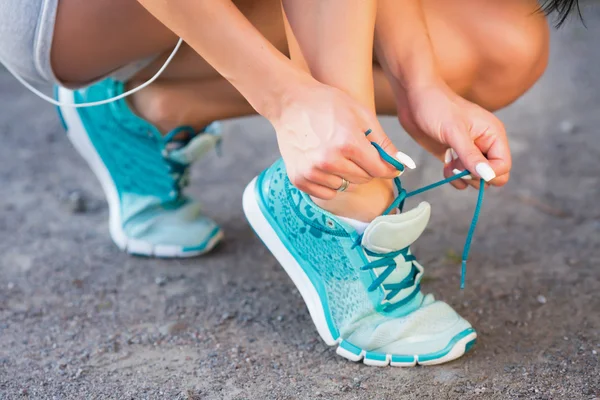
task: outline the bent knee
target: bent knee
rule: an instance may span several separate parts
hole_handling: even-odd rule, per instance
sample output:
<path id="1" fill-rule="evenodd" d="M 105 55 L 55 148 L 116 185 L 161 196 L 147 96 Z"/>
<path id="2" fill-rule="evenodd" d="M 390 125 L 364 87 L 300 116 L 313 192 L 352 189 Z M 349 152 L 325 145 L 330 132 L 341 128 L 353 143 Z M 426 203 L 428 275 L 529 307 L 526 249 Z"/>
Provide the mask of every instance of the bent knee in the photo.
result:
<path id="1" fill-rule="evenodd" d="M 549 52 L 549 27 L 546 19 L 542 14 L 528 15 L 526 23 L 514 24 L 505 23 L 503 29 L 495 29 L 488 38 L 488 47 L 482 52 L 477 69 L 477 76 L 468 96 L 489 109 L 499 109 L 515 101 L 533 86 L 543 74 L 548 64 Z"/>

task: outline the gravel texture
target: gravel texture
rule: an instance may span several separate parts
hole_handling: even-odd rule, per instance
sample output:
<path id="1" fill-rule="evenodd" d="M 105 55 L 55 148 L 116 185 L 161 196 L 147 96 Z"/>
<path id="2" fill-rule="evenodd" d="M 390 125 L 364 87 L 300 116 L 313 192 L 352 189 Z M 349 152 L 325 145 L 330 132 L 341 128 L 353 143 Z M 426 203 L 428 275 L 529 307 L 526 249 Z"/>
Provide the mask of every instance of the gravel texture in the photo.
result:
<path id="1" fill-rule="evenodd" d="M 526 96 L 500 114 L 510 134 L 515 164 L 510 185 L 487 193 L 470 260 L 466 290 L 459 291 L 459 257 L 476 200 L 475 191 L 457 192 L 448 186 L 422 197 L 432 202 L 433 216 L 429 227 L 414 249 L 428 270 L 424 287 L 455 307 L 479 331 L 479 342 L 468 356 L 444 366 L 407 369 L 368 367 L 341 359 L 319 339 L 297 290 L 245 221 L 241 208 L 241 195 L 245 184 L 278 156 L 272 128 L 258 117 L 227 122 L 223 158 L 212 155 L 195 167 L 191 191 L 204 200 L 207 210 L 225 228 L 226 240 L 214 253 L 199 259 L 172 261 L 132 257 L 120 252 L 108 238 L 107 209 L 98 183 L 64 136 L 53 109 L 23 90 L 5 71 L 0 71 L 0 312 L 0 399 L 473 399 L 591 399 L 600 398 L 600 156 L 600 46 L 600 5 L 584 8 L 588 29 L 573 22 L 554 35 L 551 62 L 546 75 Z M 406 174 L 405 185 L 412 189 L 441 178 L 441 166 L 407 139 L 393 119 L 383 120 L 395 142 L 415 158 L 419 169 Z"/>

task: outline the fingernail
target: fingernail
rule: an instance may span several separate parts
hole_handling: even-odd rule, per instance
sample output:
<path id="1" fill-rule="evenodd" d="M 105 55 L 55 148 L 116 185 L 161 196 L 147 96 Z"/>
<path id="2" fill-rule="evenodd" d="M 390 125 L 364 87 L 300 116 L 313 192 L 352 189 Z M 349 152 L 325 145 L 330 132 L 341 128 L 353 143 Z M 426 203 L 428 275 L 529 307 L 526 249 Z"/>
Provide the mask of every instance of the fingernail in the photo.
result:
<path id="1" fill-rule="evenodd" d="M 466 175 L 462 177 L 460 179 L 469 180 L 473 179 L 472 175 L 468 174 L 470 175 Z M 453 171 L 454 175 L 457 175 L 463 172 L 463 171 L 460 170 L 455 168 Z"/>
<path id="2" fill-rule="evenodd" d="M 412 158 L 406 154 L 401 152 L 397 152 L 396 156 L 397 160 L 401 162 L 403 164 L 410 169 L 414 169 L 416 168 L 416 164 Z"/>
<path id="3" fill-rule="evenodd" d="M 453 161 L 454 160 L 458 159 L 459 158 L 457 153 L 456 153 L 454 149 L 450 149 L 451 151 Z"/>
<path id="4" fill-rule="evenodd" d="M 452 150 L 449 148 L 448 148 L 445 153 L 444 159 L 444 163 L 447 164 L 451 162 L 452 160 Z"/>
<path id="5" fill-rule="evenodd" d="M 480 163 L 476 165 L 475 169 L 479 176 L 485 180 L 487 182 L 488 182 L 492 180 L 497 176 L 493 170 L 488 164 L 484 163 Z"/>

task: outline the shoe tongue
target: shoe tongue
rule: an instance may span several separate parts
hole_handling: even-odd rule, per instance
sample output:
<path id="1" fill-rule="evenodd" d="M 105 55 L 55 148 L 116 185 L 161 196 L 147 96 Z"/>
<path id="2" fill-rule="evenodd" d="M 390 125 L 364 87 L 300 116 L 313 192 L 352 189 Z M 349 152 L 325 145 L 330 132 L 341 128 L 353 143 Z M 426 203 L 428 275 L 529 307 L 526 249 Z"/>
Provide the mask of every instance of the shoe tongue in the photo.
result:
<path id="1" fill-rule="evenodd" d="M 400 250 L 409 246 L 418 239 L 425 229 L 430 217 L 430 205 L 426 202 L 422 202 L 415 208 L 409 211 L 398 214 L 381 216 L 372 221 L 365 231 L 362 240 L 362 246 L 371 251 L 378 253 L 386 253 Z"/>
<path id="2" fill-rule="evenodd" d="M 167 150 L 169 150 L 169 158 L 174 161 L 185 164 L 189 164 L 196 161 L 215 147 L 218 147 L 221 137 L 219 133 L 206 130 L 198 134 L 184 138 L 188 140 L 186 141 L 176 135 L 174 140 L 167 144 Z"/>

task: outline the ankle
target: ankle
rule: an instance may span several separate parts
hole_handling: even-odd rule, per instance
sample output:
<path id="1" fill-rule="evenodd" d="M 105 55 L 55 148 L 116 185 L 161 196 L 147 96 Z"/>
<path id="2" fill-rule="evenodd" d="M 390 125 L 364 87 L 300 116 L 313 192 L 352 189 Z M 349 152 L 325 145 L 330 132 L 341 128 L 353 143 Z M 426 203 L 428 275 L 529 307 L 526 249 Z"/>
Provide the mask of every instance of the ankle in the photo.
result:
<path id="1" fill-rule="evenodd" d="M 334 199 L 330 200 L 312 199 L 318 206 L 338 216 L 349 218 L 365 222 L 369 222 L 382 214 L 385 210 L 394 200 L 393 184 L 391 180 L 386 180 L 376 179 L 367 184 L 354 187 L 352 191 L 339 193 Z"/>

